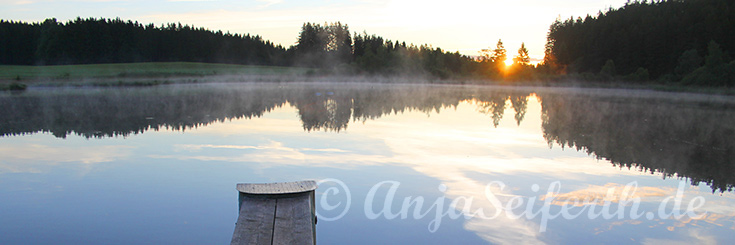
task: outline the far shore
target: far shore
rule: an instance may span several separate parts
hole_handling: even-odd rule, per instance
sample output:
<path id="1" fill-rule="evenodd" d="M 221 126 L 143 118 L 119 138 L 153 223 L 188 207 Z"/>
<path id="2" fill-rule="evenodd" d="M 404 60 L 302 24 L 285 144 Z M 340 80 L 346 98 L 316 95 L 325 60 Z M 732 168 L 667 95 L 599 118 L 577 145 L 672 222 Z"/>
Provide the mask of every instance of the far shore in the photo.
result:
<path id="1" fill-rule="evenodd" d="M 166 63 L 140 63 L 73 65 L 61 66 L 0 66 L 0 90 L 12 90 L 12 88 L 41 87 L 136 87 L 172 84 L 211 83 L 266 82 L 302 82 L 375 83 L 379 84 L 390 83 L 471 85 L 517 86 L 530 87 L 560 87 L 645 90 L 728 95 L 735 95 L 735 90 L 727 88 L 686 86 L 654 83 L 642 84 L 627 83 L 623 81 L 609 82 L 590 82 L 558 77 L 552 80 L 510 81 L 494 81 L 485 79 L 463 78 L 440 79 L 427 76 L 414 75 L 398 76 L 363 75 L 343 75 L 325 72 L 307 68 L 293 67 L 275 67 L 183 62 L 170 62 Z"/>

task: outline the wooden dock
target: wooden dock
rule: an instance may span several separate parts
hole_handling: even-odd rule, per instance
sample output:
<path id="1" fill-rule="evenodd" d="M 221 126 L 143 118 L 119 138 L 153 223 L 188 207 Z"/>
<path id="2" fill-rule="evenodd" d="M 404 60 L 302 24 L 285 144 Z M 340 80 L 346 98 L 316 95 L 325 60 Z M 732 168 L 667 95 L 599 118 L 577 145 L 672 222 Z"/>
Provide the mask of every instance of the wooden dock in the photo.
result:
<path id="1" fill-rule="evenodd" d="M 231 242 L 233 244 L 316 244 L 316 229 L 315 200 L 314 195 L 317 185 L 315 181 L 300 181 L 296 182 L 258 184 L 236 184 L 239 192 L 239 215 Z"/>

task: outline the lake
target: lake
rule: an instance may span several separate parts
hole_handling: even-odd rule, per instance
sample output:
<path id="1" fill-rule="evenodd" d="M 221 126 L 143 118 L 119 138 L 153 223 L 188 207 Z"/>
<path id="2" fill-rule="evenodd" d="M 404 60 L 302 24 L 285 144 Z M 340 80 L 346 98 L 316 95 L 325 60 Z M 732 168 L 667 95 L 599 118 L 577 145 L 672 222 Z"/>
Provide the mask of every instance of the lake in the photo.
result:
<path id="1" fill-rule="evenodd" d="M 320 182 L 316 193 L 317 241 L 322 244 L 465 244 L 506 243 L 553 244 L 576 243 L 735 243 L 735 196 L 732 189 L 735 184 L 735 97 L 608 89 L 495 87 L 469 86 L 306 83 L 215 83 L 134 88 L 32 88 L 20 94 L 0 93 L 0 244 L 225 244 L 230 242 L 238 213 L 236 184 L 313 180 Z"/>

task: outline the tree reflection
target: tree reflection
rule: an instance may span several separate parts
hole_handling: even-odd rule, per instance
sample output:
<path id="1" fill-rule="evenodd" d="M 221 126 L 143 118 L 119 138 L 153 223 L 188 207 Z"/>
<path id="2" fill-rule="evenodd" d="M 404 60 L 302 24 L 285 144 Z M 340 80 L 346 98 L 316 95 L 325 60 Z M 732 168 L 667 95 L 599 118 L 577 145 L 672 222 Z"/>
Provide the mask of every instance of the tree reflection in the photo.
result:
<path id="1" fill-rule="evenodd" d="M 479 112 L 491 116 L 493 122 L 493 126 L 497 128 L 504 115 L 508 99 L 515 113 L 514 118 L 517 124 L 520 125 L 527 111 L 528 93 L 510 92 L 496 92 L 494 93 L 485 94 L 477 98 Z"/>
<path id="2" fill-rule="evenodd" d="M 153 130 L 186 130 L 228 120 L 259 117 L 277 108 L 288 105 L 295 107 L 305 131 L 329 131 L 340 132 L 348 129 L 350 123 L 377 119 L 385 115 L 416 111 L 429 115 L 457 107 L 462 101 L 474 101 L 479 112 L 488 115 L 494 127 L 498 127 L 508 105 L 513 109 L 515 122 L 519 125 L 526 115 L 529 94 L 512 90 L 484 89 L 446 86 L 358 85 L 272 85 L 178 86 L 151 88 L 103 89 L 32 90 L 20 95 L 0 94 L 0 135 L 7 136 L 48 132 L 60 138 L 75 135 L 90 138 L 125 136 Z M 703 182 L 720 191 L 731 191 L 735 182 L 735 141 L 731 140 L 735 132 L 735 106 L 726 104 L 681 102 L 666 100 L 556 94 L 543 93 L 536 96 L 541 102 L 543 136 L 551 146 L 571 147 L 610 161 L 616 166 L 661 173 L 665 177 L 687 177 L 694 185 Z"/>
<path id="3" fill-rule="evenodd" d="M 523 119 L 525 115 L 527 110 L 528 96 L 526 95 L 516 95 L 511 95 L 510 99 L 513 110 L 514 109 L 515 113 L 514 118 L 518 126 L 519 125 Z"/>
<path id="4" fill-rule="evenodd" d="M 398 86 L 367 87 L 363 86 L 318 86 L 296 85 L 290 86 L 254 85 L 229 87 L 213 86 L 175 87 L 171 89 L 159 88 L 97 89 L 70 89 L 58 91 L 30 91 L 21 96 L 0 95 L 0 132 L 2 136 L 19 135 L 42 132 L 48 132 L 62 139 L 73 133 L 88 138 L 124 136 L 162 129 L 183 131 L 217 122 L 236 119 L 258 117 L 276 108 L 289 104 L 296 108 L 305 131 L 345 131 L 351 121 L 373 120 L 388 114 L 395 114 L 407 111 L 419 111 L 427 114 L 438 113 L 444 109 L 458 106 L 461 101 L 474 99 L 473 90 L 452 88 L 448 87 L 440 89 L 434 87 Z M 506 94 L 493 101 L 505 105 Z M 497 117 L 502 118 L 502 108 L 499 109 Z"/>
<path id="5" fill-rule="evenodd" d="M 542 128 L 544 136 L 551 146 L 555 143 L 563 147 L 572 147 L 578 150 L 584 150 L 589 154 L 593 154 L 599 159 L 607 159 L 616 166 L 636 169 L 653 173 L 661 173 L 665 177 L 681 177 L 690 179 L 692 184 L 706 183 L 716 191 L 731 191 L 735 183 L 735 141 L 731 140 L 735 132 L 735 107 L 731 105 L 700 103 L 673 103 L 669 100 L 608 98 L 585 96 L 572 97 L 558 94 L 542 95 Z"/>
<path id="6" fill-rule="evenodd" d="M 283 95 L 253 90 L 244 91 L 215 89 L 201 89 L 195 93 L 189 90 L 130 89 L 101 90 L 79 90 L 51 91 L 36 93 L 29 92 L 21 96 L 0 96 L 0 120 L 0 135 L 20 135 L 41 132 L 49 132 L 60 139 L 72 134 L 92 138 L 111 137 L 142 133 L 149 130 L 169 129 L 182 131 L 206 125 L 213 122 L 242 118 L 260 117 L 266 112 L 283 105 L 286 101 Z"/>
<path id="7" fill-rule="evenodd" d="M 305 130 L 310 131 L 323 129 L 336 131 L 345 130 L 350 120 L 352 112 L 352 100 L 348 97 L 336 95 L 331 92 L 306 92 L 307 95 L 298 97 L 293 104 L 297 109 Z"/>
<path id="8" fill-rule="evenodd" d="M 503 117 L 506 104 L 506 100 L 508 99 L 508 95 L 502 94 L 504 95 L 496 94 L 492 96 L 479 99 L 478 107 L 478 111 L 487 115 L 491 115 L 493 123 L 493 126 L 497 128 L 500 122 Z"/>

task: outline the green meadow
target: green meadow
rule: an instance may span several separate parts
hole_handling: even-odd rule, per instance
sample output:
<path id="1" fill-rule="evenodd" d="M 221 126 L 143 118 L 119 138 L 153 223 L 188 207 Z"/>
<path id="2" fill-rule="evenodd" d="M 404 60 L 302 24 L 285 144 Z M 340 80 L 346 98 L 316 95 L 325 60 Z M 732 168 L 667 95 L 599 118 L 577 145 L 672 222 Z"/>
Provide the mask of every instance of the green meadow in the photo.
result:
<path id="1" fill-rule="evenodd" d="M 40 82 L 69 81 L 87 79 L 160 78 L 220 75 L 303 75 L 308 73 L 311 69 L 304 68 L 265 66 L 202 63 L 182 62 L 154 62 L 150 63 L 128 63 L 106 64 L 71 65 L 39 66 L 0 66 L 0 80 L 22 82 Z"/>

